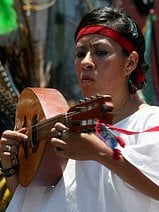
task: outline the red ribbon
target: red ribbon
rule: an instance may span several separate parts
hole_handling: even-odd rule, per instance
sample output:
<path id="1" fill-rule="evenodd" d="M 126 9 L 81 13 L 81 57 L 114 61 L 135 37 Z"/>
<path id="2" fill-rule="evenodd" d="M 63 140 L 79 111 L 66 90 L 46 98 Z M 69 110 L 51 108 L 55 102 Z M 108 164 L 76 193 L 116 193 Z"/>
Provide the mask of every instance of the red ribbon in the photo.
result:
<path id="1" fill-rule="evenodd" d="M 130 135 L 143 133 L 150 132 L 157 132 L 158 131 L 159 133 L 159 126 L 156 126 L 143 131 L 130 131 L 120 128 L 115 127 L 109 124 L 106 124 L 106 126 L 110 129 L 121 133 L 124 134 Z"/>
<path id="2" fill-rule="evenodd" d="M 118 32 L 113 29 L 106 26 L 100 25 L 88 25 L 90 26 L 86 26 L 82 28 L 81 28 L 77 35 L 76 40 L 76 44 L 80 38 L 85 35 L 92 34 L 100 34 L 105 36 L 110 37 L 119 44 L 119 45 L 130 53 L 131 52 L 134 50 L 135 50 L 135 48 L 131 42 L 125 38 L 122 34 Z"/>

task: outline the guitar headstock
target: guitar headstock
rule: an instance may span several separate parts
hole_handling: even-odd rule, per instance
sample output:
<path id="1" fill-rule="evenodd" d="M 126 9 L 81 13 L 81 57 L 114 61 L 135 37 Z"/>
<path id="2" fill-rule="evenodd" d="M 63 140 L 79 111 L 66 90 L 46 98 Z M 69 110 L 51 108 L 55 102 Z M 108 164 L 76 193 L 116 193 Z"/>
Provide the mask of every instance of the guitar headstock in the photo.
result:
<path id="1" fill-rule="evenodd" d="M 89 132 L 94 131 L 95 127 L 97 121 L 104 123 L 108 123 L 110 124 L 112 123 L 113 113 L 113 105 L 112 101 L 111 96 L 107 95 L 95 95 L 97 96 L 93 96 L 90 98 L 86 98 L 83 100 L 82 100 L 77 104 L 69 109 L 66 115 L 66 124 L 72 131 L 85 132 Z"/>

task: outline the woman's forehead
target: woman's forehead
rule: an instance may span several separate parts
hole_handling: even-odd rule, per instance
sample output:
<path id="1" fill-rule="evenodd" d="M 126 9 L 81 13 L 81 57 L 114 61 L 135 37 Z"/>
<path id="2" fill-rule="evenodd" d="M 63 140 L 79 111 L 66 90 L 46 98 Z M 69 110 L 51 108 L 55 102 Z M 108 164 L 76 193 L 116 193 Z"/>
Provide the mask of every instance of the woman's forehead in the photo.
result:
<path id="1" fill-rule="evenodd" d="M 111 46 L 117 47 L 121 49 L 121 46 L 119 44 L 109 37 L 103 35 L 97 34 L 88 34 L 90 35 L 85 35 L 80 38 L 76 44 L 76 48 L 81 48 L 87 46 L 102 46 L 113 47 Z"/>
<path id="2" fill-rule="evenodd" d="M 84 43 L 98 44 L 102 43 L 100 44 L 104 43 L 102 44 L 108 43 L 114 40 L 112 40 L 112 39 L 106 36 L 98 34 L 88 34 L 90 35 L 85 35 L 80 38 L 77 43 L 76 46 L 79 46 L 83 44 Z"/>

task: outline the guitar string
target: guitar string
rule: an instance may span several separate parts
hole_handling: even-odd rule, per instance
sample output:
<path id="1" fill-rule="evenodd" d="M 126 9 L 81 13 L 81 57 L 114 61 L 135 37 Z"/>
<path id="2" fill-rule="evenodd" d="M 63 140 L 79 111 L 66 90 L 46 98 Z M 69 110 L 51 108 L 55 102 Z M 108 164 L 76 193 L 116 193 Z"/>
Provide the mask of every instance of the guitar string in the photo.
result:
<path id="1" fill-rule="evenodd" d="M 54 120 L 57 121 L 55 120 L 61 117 L 62 119 L 61 115 L 62 117 L 62 114 L 64 119 L 65 117 L 69 119 L 71 117 L 74 115 L 76 115 L 80 113 L 81 112 L 67 112 L 69 113 L 60 114 L 56 116 L 46 120 L 40 122 L 36 124 L 31 126 L 31 131 L 34 132 L 38 130 L 40 130 L 44 128 L 48 125 L 50 125 L 48 124 L 54 121 Z M 96 120 L 94 119 L 96 118 L 92 119 L 92 120 Z M 95 107 L 94 109 L 96 109 Z M 109 113 L 108 111 L 107 113 Z"/>
<path id="2" fill-rule="evenodd" d="M 57 118 L 61 116 L 58 116 L 53 118 L 37 123 L 39 124 L 32 125 L 31 128 L 32 132 L 34 132 L 38 130 L 40 130 L 44 128 L 52 122 L 56 122 L 55 118 L 59 119 Z M 66 115 L 68 116 L 64 116 L 64 120 L 65 118 L 65 117 L 69 119 L 69 118 L 73 116 L 71 115 Z M 79 113 L 74 114 L 76 113 L 72 114 L 75 115 Z M 83 119 L 82 121 L 84 121 Z"/>

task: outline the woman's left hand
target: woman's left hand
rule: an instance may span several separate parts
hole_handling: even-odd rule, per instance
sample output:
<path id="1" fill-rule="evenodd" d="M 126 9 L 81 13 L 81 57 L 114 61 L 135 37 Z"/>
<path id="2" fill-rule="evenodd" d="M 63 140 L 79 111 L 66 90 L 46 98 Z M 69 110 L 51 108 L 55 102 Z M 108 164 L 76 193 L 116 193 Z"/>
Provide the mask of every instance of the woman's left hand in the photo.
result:
<path id="1" fill-rule="evenodd" d="M 81 133 L 69 131 L 69 129 L 64 125 L 60 123 L 56 123 L 54 127 L 51 131 L 52 133 L 51 143 L 55 148 L 55 152 L 60 156 L 77 160 L 94 160 L 98 161 L 100 156 L 104 154 L 109 156 L 110 158 L 110 154 L 112 157 L 112 150 L 100 139 L 93 133 L 87 134 L 89 133 Z"/>

